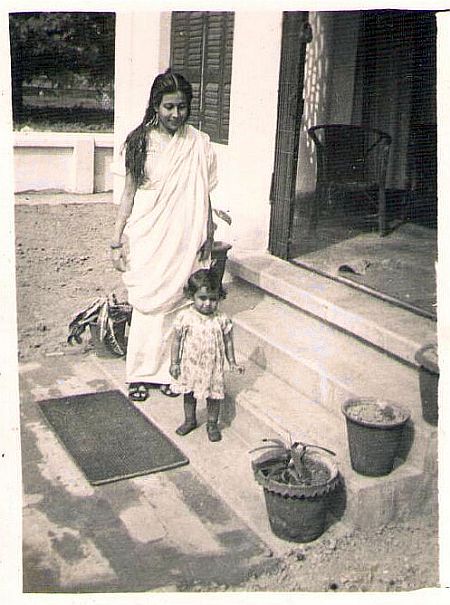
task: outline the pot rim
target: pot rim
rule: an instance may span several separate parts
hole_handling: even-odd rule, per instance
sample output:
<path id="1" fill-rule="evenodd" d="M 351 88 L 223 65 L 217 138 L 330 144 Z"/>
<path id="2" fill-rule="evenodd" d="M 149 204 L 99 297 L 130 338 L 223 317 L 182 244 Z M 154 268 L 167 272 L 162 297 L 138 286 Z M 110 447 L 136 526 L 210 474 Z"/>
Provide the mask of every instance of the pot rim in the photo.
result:
<path id="1" fill-rule="evenodd" d="M 361 426 L 364 426 L 373 428 L 394 429 L 406 423 L 410 417 L 410 411 L 406 408 L 388 399 L 380 399 L 373 397 L 361 397 L 359 398 L 352 398 L 345 401 L 341 406 L 341 410 L 347 420 Z M 371 421 L 353 417 L 349 410 L 353 405 L 365 403 L 376 405 L 381 408 L 388 406 L 393 408 L 398 419 L 392 422 Z"/>
<path id="2" fill-rule="evenodd" d="M 254 476 L 257 483 L 267 490 L 283 496 L 288 496 L 292 498 L 302 499 L 319 497 L 328 493 L 335 489 L 340 481 L 340 477 L 339 470 L 335 462 L 317 452 L 309 452 L 310 457 L 320 461 L 320 463 L 327 467 L 330 475 L 325 483 L 317 485 L 311 486 L 291 485 L 269 478 L 263 473 L 263 469 L 259 468 L 254 468 Z"/>

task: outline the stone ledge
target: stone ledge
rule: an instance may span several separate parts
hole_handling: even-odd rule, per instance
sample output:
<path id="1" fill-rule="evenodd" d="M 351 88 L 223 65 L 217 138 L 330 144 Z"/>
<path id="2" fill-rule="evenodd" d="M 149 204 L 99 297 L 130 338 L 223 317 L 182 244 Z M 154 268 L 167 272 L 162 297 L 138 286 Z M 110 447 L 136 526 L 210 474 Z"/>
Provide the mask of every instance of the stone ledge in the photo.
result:
<path id="1" fill-rule="evenodd" d="M 113 147 L 114 143 L 114 133 L 103 133 L 87 132 L 83 133 L 63 132 L 42 132 L 30 131 L 26 132 L 18 131 L 14 133 L 14 147 L 72 147 L 80 141 L 87 139 L 93 139 L 95 147 Z"/>
<path id="2" fill-rule="evenodd" d="M 315 317 L 377 347 L 379 349 L 416 367 L 415 354 L 421 347 L 437 339 L 435 322 L 376 298 L 349 286 L 337 282 L 263 252 L 255 253 L 243 253 L 232 250 L 227 267 L 230 273 L 252 284 Z"/>

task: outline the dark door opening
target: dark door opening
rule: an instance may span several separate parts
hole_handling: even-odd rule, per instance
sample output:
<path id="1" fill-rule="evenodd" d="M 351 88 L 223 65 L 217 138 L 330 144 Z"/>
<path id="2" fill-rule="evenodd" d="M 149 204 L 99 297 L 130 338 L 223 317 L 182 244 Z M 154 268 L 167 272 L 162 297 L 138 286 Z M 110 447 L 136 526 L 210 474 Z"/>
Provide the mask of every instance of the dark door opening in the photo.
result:
<path id="1" fill-rule="evenodd" d="M 304 214 L 305 200 L 288 188 L 282 189 L 284 204 L 272 202 L 272 220 L 277 211 L 284 216 L 271 223 L 271 252 L 315 271 L 365 290 L 384 299 L 431 318 L 436 317 L 436 296 L 435 263 L 437 256 L 437 230 L 436 57 L 436 23 L 434 11 L 361 11 L 353 96 L 352 123 L 382 130 L 392 136 L 392 143 L 387 170 L 386 203 L 388 231 L 386 237 L 380 237 L 377 231 L 377 222 L 371 220 L 370 211 L 366 215 L 354 211 L 355 198 L 335 199 L 320 213 L 315 230 L 309 229 Z M 292 176 L 291 171 L 296 168 L 297 155 L 287 156 L 281 144 L 281 151 L 275 162 L 275 174 Z M 280 124 L 280 105 L 289 114 L 288 100 L 282 97 L 283 90 L 280 86 L 279 119 Z M 306 203 L 315 204 L 313 194 Z M 282 227 L 278 232 L 272 228 L 275 224 Z M 291 90 L 296 87 L 291 79 Z"/>

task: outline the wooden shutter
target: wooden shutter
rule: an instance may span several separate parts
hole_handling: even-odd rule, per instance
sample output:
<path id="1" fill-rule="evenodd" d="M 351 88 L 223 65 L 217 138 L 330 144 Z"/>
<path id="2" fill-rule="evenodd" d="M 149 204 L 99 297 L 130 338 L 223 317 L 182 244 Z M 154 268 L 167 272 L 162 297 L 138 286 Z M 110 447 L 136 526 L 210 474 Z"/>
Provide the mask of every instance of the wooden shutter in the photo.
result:
<path id="1" fill-rule="evenodd" d="M 227 144 L 229 126 L 232 52 L 234 28 L 234 12 L 224 12 L 174 11 L 172 15 L 171 67 L 181 73 L 192 83 L 194 95 L 191 111 L 190 123 L 208 133 L 213 141 Z"/>
<path id="2" fill-rule="evenodd" d="M 195 12 L 183 11 L 183 12 L 172 12 L 171 47 L 171 66 L 175 71 L 179 72 L 188 79 L 192 86 L 193 90 L 193 98 L 191 108 L 191 115 L 189 121 L 192 125 L 198 128 L 200 127 L 200 110 L 203 61 L 204 12 Z"/>
<path id="3" fill-rule="evenodd" d="M 204 55 L 204 72 L 203 77 L 204 81 L 202 103 L 202 129 L 209 134 L 212 140 L 223 143 L 227 143 L 228 137 L 232 52 L 234 24 L 234 14 L 227 12 L 209 12 L 206 16 Z"/>

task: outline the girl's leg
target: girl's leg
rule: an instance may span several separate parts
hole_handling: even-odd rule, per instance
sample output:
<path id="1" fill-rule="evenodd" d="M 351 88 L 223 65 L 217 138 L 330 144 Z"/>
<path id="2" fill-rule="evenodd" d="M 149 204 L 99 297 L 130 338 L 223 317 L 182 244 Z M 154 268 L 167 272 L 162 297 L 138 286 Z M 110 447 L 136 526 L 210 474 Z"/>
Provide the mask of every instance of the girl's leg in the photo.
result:
<path id="1" fill-rule="evenodd" d="M 197 427 L 196 408 L 197 402 L 192 393 L 188 393 L 184 395 L 184 406 L 185 420 L 183 424 L 176 429 L 176 433 L 181 436 L 185 436 Z"/>
<path id="2" fill-rule="evenodd" d="M 220 441 L 222 437 L 221 433 L 218 427 L 218 421 L 220 409 L 221 400 L 217 399 L 213 399 L 207 398 L 207 431 L 208 437 L 210 441 L 215 442 Z"/>

